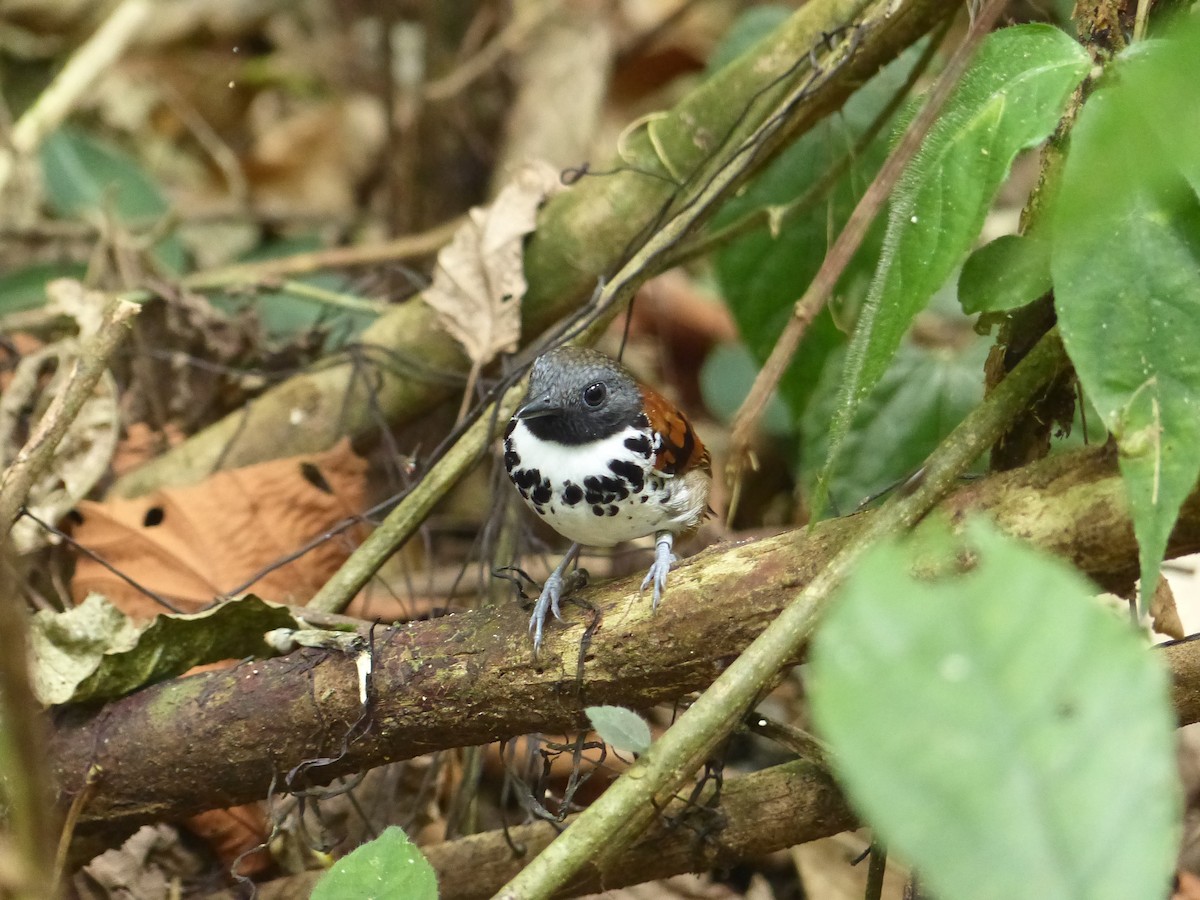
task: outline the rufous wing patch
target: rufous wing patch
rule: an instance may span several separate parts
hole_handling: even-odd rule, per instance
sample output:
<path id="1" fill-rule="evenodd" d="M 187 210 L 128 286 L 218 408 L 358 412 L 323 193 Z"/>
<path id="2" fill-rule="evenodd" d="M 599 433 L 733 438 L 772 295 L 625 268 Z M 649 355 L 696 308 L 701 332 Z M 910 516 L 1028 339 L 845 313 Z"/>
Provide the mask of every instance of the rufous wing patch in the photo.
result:
<path id="1" fill-rule="evenodd" d="M 672 403 L 649 387 L 642 385 L 643 408 L 651 426 L 662 438 L 655 454 L 653 468 L 663 474 L 676 476 L 697 468 L 710 471 L 711 467 L 709 454 L 687 419 Z"/>

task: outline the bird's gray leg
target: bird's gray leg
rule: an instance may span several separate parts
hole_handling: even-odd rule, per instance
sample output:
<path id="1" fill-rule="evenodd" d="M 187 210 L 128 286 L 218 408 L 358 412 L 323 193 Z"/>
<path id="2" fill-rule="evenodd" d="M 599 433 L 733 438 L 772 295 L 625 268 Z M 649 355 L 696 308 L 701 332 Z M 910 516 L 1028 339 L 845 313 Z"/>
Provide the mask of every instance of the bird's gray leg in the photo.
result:
<path id="1" fill-rule="evenodd" d="M 530 620 L 530 630 L 534 636 L 534 650 L 536 656 L 543 639 L 544 624 L 548 612 L 552 612 L 556 618 L 561 620 L 560 604 L 565 574 L 569 566 L 579 554 L 582 545 L 574 542 L 562 560 L 546 580 Z"/>
<path id="2" fill-rule="evenodd" d="M 653 593 L 652 610 L 656 610 L 666 586 L 668 572 L 678 558 L 672 553 L 674 535 L 668 531 L 661 531 L 656 534 L 655 558 L 641 586 L 643 591 L 653 583 Z"/>

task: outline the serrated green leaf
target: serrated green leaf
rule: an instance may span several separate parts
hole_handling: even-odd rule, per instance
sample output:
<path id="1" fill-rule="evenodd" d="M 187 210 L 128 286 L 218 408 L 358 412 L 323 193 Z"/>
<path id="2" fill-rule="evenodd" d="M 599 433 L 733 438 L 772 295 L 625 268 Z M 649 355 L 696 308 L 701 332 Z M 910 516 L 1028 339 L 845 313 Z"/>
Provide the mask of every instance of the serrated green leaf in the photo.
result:
<path id="1" fill-rule="evenodd" d="M 1200 473 L 1200 241 L 1200 203 L 1194 190 L 1200 161 L 1200 117 L 1195 108 L 1195 86 L 1200 83 L 1200 27 L 1194 25 L 1174 38 L 1156 42 L 1119 62 L 1115 82 L 1091 95 L 1076 124 L 1052 226 L 1052 269 L 1061 334 L 1084 389 L 1119 444 L 1120 462 L 1139 544 L 1143 602 L 1152 595 L 1166 543 L 1181 506 Z M 1188 97 L 1187 109 L 1173 108 L 1182 95 Z"/>
<path id="2" fill-rule="evenodd" d="M 858 407 L 884 372 L 917 313 L 947 280 L 976 239 L 994 197 L 1019 152 L 1040 142 L 1052 132 L 1072 90 L 1087 72 L 1091 62 L 1083 49 L 1063 32 L 1046 25 L 1023 25 L 991 33 L 894 190 L 881 259 L 848 350 L 839 411 L 831 426 L 829 472 Z"/>
<path id="3" fill-rule="evenodd" d="M 584 709 L 593 728 L 607 744 L 618 750 L 624 750 L 643 755 L 650 747 L 652 738 L 649 726 L 641 716 L 629 709 L 615 706 L 594 706 Z"/>
<path id="4" fill-rule="evenodd" d="M 274 651 L 263 641 L 263 635 L 274 629 L 299 627 L 288 608 L 250 596 L 232 600 L 200 613 L 185 615 L 160 615 L 141 630 L 99 594 L 91 594 L 79 606 L 62 613 L 38 612 L 31 622 L 30 639 L 35 693 L 46 704 L 93 702 L 116 698 L 155 682 L 178 676 L 194 666 L 226 659 L 274 655 Z"/>
<path id="5" fill-rule="evenodd" d="M 438 892 L 435 872 L 427 860 L 399 827 L 390 826 L 377 838 L 359 847 L 333 865 L 315 886 L 311 894 L 311 900 L 426 900 L 437 900 Z"/>
<path id="6" fill-rule="evenodd" d="M 1044 241 L 1033 237 L 1017 235 L 1004 235 L 975 250 L 966 260 L 959 275 L 958 295 L 963 311 L 968 315 L 986 312 L 995 312 L 1020 308 L 1046 294 L 1051 288 L 1049 245 Z"/>
<path id="7" fill-rule="evenodd" d="M 70 218 L 109 209 L 123 225 L 138 229 L 145 229 L 157 223 L 169 211 L 169 204 L 158 186 L 131 156 L 70 126 L 65 126 L 48 137 L 41 147 L 40 159 L 48 200 L 60 215 Z M 178 236 L 169 235 L 153 246 L 156 258 L 171 271 L 181 272 L 186 264 L 186 252 Z"/>
<path id="8" fill-rule="evenodd" d="M 876 548 L 859 564 L 814 638 L 808 685 L 815 721 L 831 748 L 836 772 L 854 804 L 885 841 L 920 872 L 935 896 L 963 900 L 1082 900 L 1156 900 L 1169 894 L 1180 821 L 1180 792 L 1175 760 L 1174 719 L 1165 670 L 1125 619 L 1101 608 L 1084 579 L 1063 564 L 980 526 L 970 539 L 978 564 L 962 576 L 929 574 L 955 570 L 963 552 L 943 538 L 940 564 L 924 558 L 921 578 L 912 577 L 909 549 L 892 545 Z"/>
<path id="9" fill-rule="evenodd" d="M 905 346 L 860 408 L 829 478 L 830 507 L 837 513 L 849 512 L 863 500 L 891 486 L 918 470 L 930 453 L 982 398 L 982 370 L 987 351 L 985 341 L 975 340 L 964 350 Z M 801 478 L 807 490 L 813 490 L 826 458 L 828 423 L 838 400 L 840 369 L 834 359 L 824 373 L 813 400 L 802 421 Z"/>

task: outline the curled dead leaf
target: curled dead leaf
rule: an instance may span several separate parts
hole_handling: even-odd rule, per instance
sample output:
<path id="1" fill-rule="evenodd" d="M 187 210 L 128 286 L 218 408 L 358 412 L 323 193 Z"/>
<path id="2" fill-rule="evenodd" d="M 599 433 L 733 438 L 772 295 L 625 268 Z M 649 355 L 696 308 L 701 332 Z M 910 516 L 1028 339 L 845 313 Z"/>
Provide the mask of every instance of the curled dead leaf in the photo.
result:
<path id="1" fill-rule="evenodd" d="M 521 167 L 489 207 L 475 207 L 449 244 L 439 254 L 431 286 L 424 293 L 424 299 L 437 313 L 440 325 L 462 345 L 472 365 L 463 406 L 464 411 L 479 371 L 499 353 L 515 351 L 520 337 L 520 303 L 527 289 L 523 266 L 523 238 L 535 229 L 537 212 L 545 199 L 562 188 L 558 171 L 544 163 L 528 163 Z"/>
<path id="2" fill-rule="evenodd" d="M 75 320 L 79 337 L 70 337 L 30 351 L 19 360 L 6 384 L 0 404 L 0 466 L 9 464 L 16 458 L 28 434 L 35 434 L 52 404 L 73 377 L 79 358 L 80 339 L 94 335 L 100 327 L 107 296 L 70 279 L 56 279 L 47 285 L 48 310 Z M 40 521 L 56 523 L 90 492 L 107 471 L 117 443 L 119 428 L 118 389 L 112 374 L 105 372 L 58 444 L 49 467 L 32 485 L 24 505 Z M 52 537 L 30 517 L 21 517 L 11 531 L 14 548 L 20 553 L 28 553 L 49 543 Z"/>

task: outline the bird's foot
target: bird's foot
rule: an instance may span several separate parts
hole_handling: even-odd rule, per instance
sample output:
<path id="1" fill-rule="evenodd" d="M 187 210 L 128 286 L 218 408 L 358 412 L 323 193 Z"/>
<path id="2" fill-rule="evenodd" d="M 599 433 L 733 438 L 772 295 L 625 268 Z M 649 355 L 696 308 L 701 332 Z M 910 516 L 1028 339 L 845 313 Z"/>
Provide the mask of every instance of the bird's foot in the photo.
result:
<path id="1" fill-rule="evenodd" d="M 555 570 L 549 575 L 544 584 L 531 616 L 529 630 L 533 635 L 535 657 L 543 641 L 544 626 L 548 613 L 553 613 L 555 618 L 561 620 L 561 601 L 586 584 L 588 576 L 585 569 L 576 569 L 568 574 L 564 574 L 567 567 L 578 553 L 578 545 L 575 545 Z"/>
<path id="2" fill-rule="evenodd" d="M 672 566 L 679 559 L 672 553 L 673 537 L 667 533 L 658 536 L 655 548 L 655 558 L 641 586 L 642 591 L 653 584 L 653 593 L 652 610 L 656 611 L 666 587 L 667 576 Z"/>

